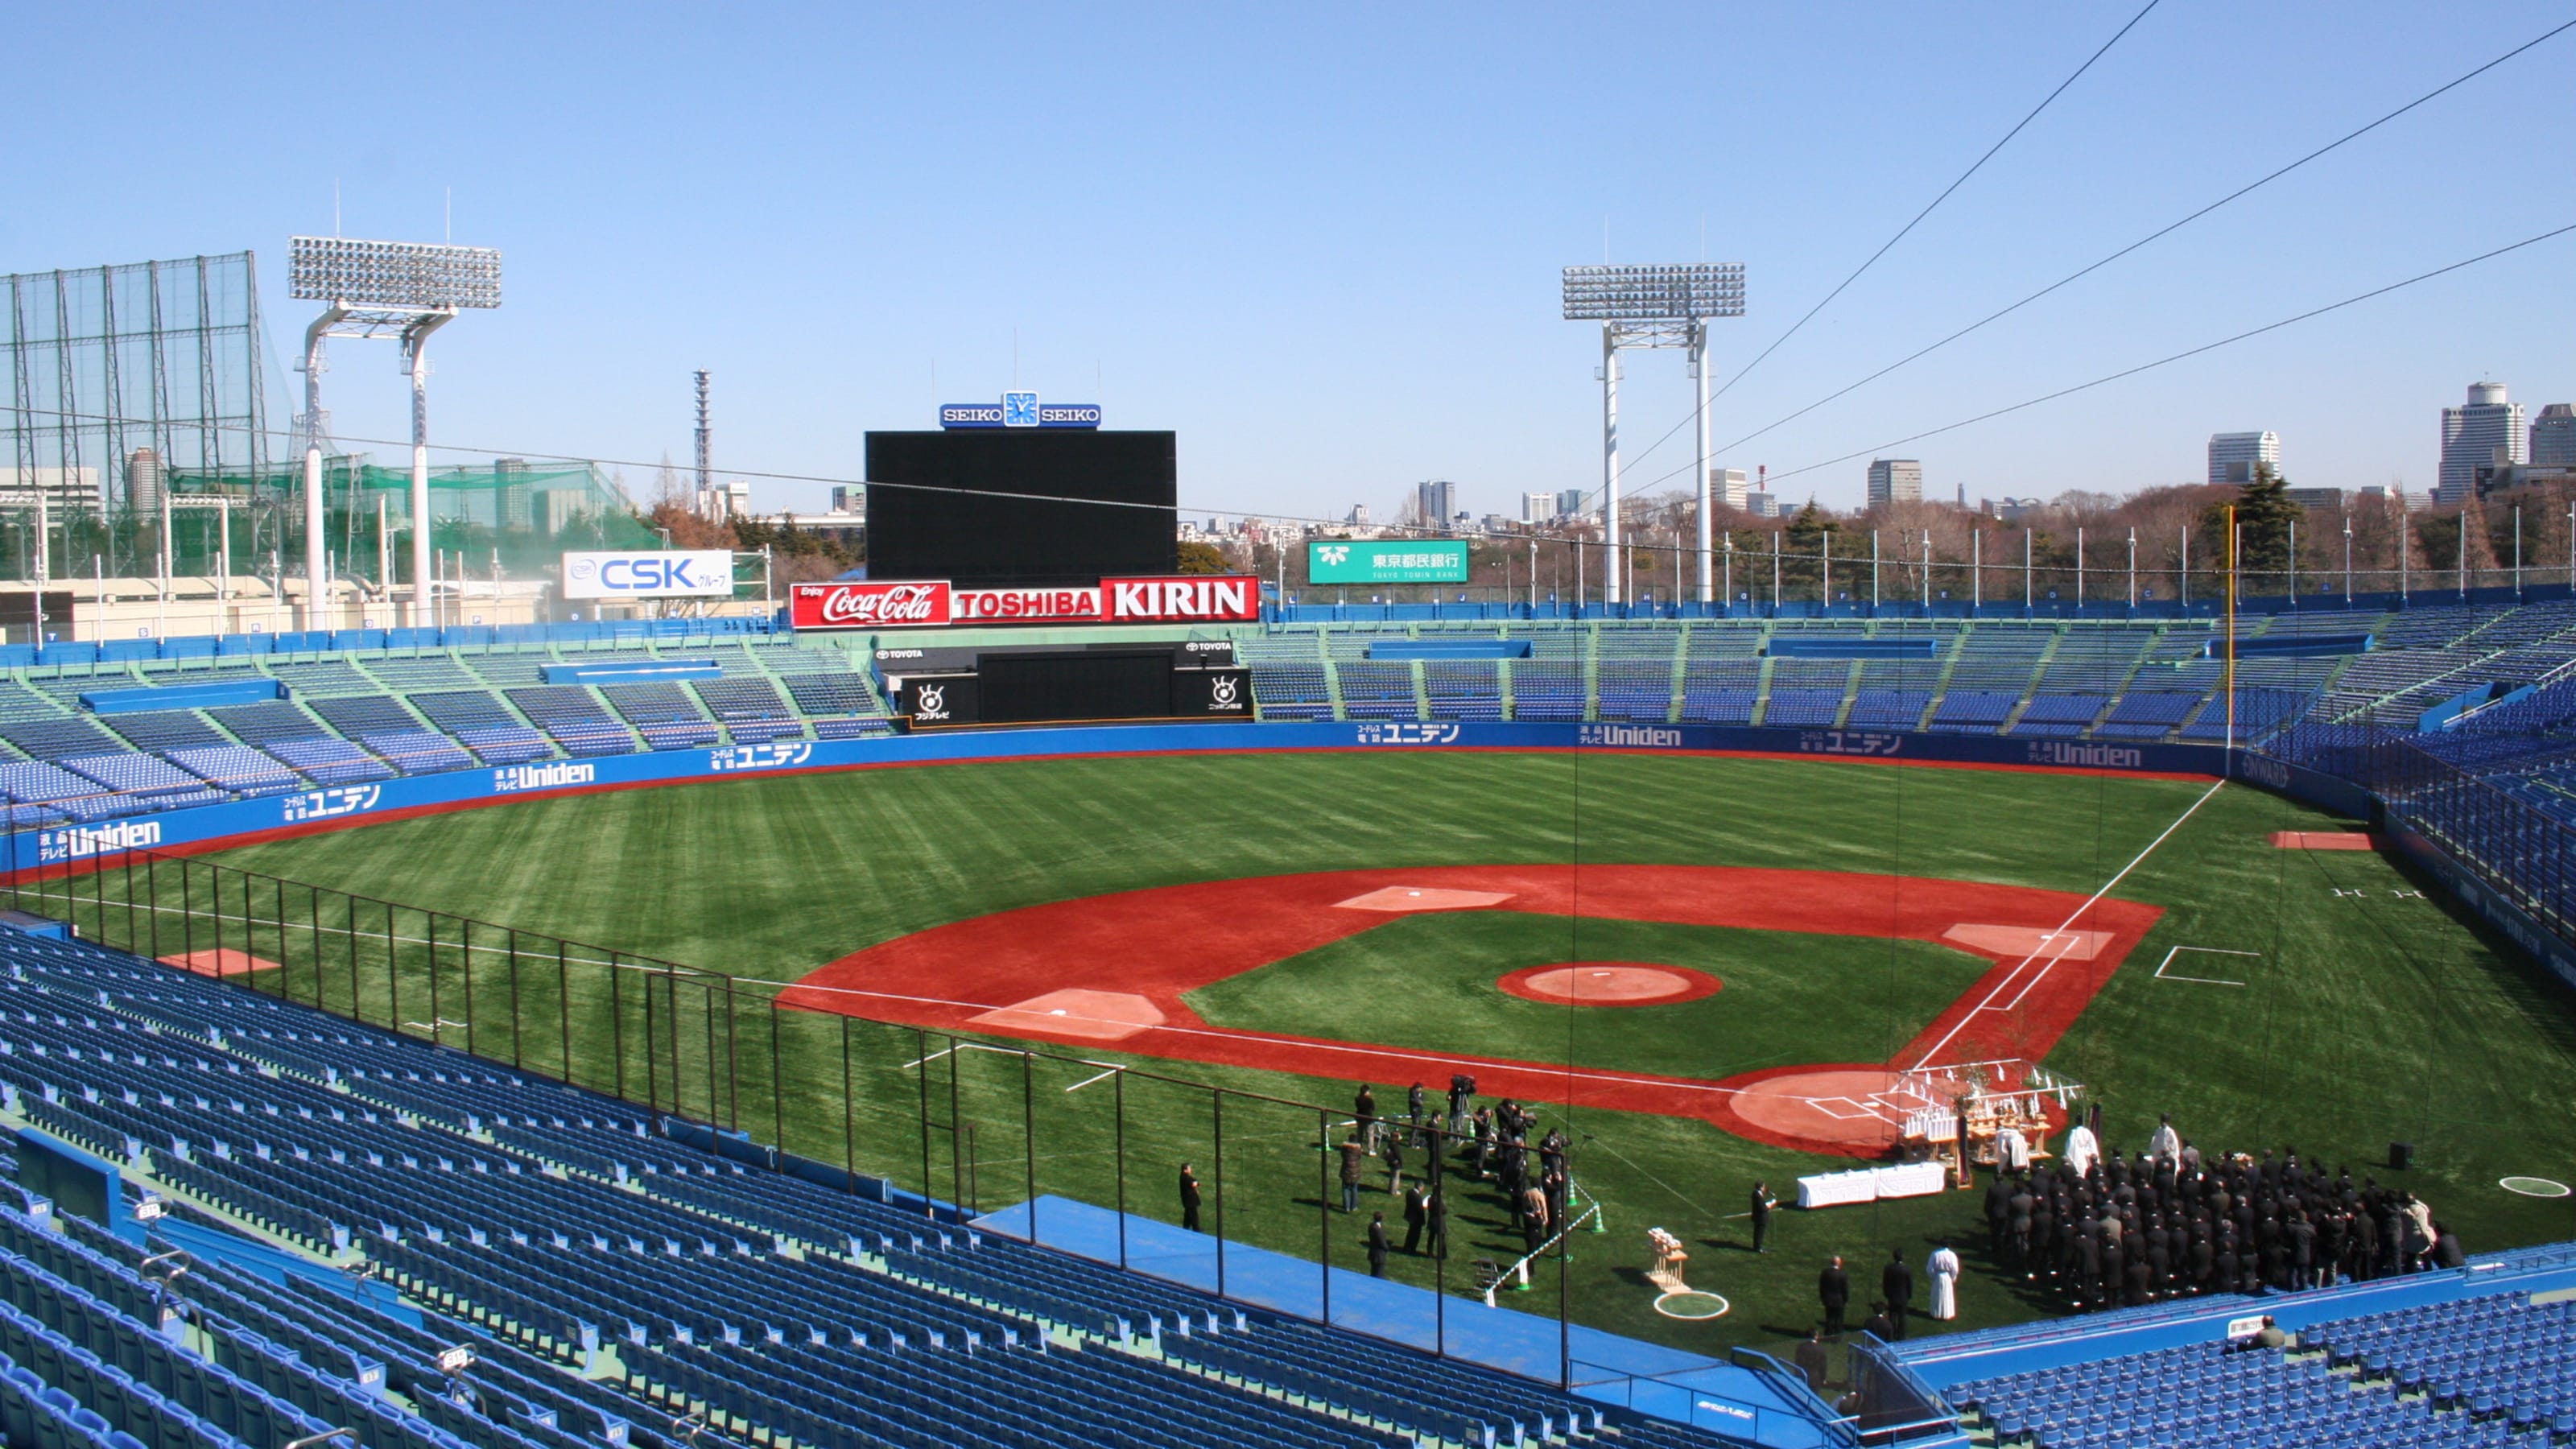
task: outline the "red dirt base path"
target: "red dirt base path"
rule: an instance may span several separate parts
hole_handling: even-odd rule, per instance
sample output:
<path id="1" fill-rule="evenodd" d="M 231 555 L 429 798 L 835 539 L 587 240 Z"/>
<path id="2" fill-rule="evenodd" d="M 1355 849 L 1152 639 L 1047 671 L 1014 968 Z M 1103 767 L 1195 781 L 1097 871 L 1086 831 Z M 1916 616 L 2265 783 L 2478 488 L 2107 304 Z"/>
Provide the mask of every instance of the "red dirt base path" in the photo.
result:
<path id="1" fill-rule="evenodd" d="M 155 958 L 162 964 L 198 975 L 227 976 L 240 975 L 265 970 L 281 970 L 280 964 L 234 948 L 207 949 Z"/>
<path id="2" fill-rule="evenodd" d="M 1204 882 L 1062 901 L 958 921 L 878 944 L 817 969 L 781 995 L 783 1004 L 935 1028 L 1094 1046 L 1113 1028 L 1122 1051 L 1342 1080 L 1437 1081 L 1466 1070 L 1492 1095 L 1699 1118 L 1749 1138 L 1797 1149 L 1874 1157 L 1894 1142 L 1904 1107 L 1864 1081 L 1799 1082 L 1800 1074 L 1866 1072 L 1884 1084 L 1925 1063 L 2041 1060 L 2162 913 L 2156 906 L 2031 888 L 1860 873 L 1657 865 L 1583 866 L 1565 865 L 1490 865 L 1358 870 Z M 1186 1005 L 1183 993 L 1368 930 L 1407 900 L 1456 911 L 1471 892 L 1494 910 L 1940 942 L 1988 957 L 1995 965 L 1887 1063 L 1773 1068 L 1721 1081 L 1705 1081 L 1212 1027 Z M 1115 1009 L 1039 1006 L 1058 991 L 1119 996 Z M 2045 950 L 2003 950 L 2000 928 Z M 1963 941 L 1949 934 L 1961 925 L 1984 927 Z M 1154 1024 L 1128 998 L 1160 1013 Z"/>
<path id="3" fill-rule="evenodd" d="M 1639 1006 L 1669 1004 L 1699 999 L 1721 990 L 1722 982 L 1712 975 L 1687 968 L 1627 962 L 1575 962 L 1561 965 L 1526 968 L 1505 975 L 1495 984 L 1506 993 L 1546 1004 L 1596 1006 Z"/>
<path id="4" fill-rule="evenodd" d="M 2320 832 L 2278 831 L 2271 836 L 2271 842 L 2276 848 L 2334 851 L 2369 851 L 2375 848 L 2374 838 L 2366 832 Z"/>

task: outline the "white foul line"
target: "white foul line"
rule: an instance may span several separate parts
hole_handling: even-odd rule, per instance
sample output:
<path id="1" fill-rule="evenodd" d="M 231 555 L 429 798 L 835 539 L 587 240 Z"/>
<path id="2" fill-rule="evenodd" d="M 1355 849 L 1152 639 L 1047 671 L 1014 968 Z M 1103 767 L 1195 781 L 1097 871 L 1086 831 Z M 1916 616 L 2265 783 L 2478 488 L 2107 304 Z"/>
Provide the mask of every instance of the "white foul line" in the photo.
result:
<path id="1" fill-rule="evenodd" d="M 1068 1094 L 1116 1075 L 1126 1069 L 1122 1067 L 1111 1067 L 1110 1069 L 1063 1089 Z"/>
<path id="2" fill-rule="evenodd" d="M 2213 783 L 2207 791 L 2116 874 L 2075 910 L 2057 930 L 2041 938 L 2042 944 L 2065 934 L 2097 903 L 2113 889 L 2227 783 L 2222 779 Z M 1989 991 L 1985 999 L 1965 1015 L 1914 1064 L 1913 1070 L 1921 1070 L 1964 1029 L 1974 1016 L 1988 1009 L 2007 986 L 2039 956 L 2037 947 Z"/>
<path id="3" fill-rule="evenodd" d="M 2206 954 L 2224 954 L 2259 958 L 2260 952 L 2230 950 L 2219 948 L 2201 948 L 2178 945 L 2171 948 L 2154 973 L 2155 978 L 2175 981 L 2236 987 L 2242 987 L 2249 984 L 2241 981 L 2176 975 L 2169 975 L 2167 969 L 2180 952 L 2187 949 Z"/>

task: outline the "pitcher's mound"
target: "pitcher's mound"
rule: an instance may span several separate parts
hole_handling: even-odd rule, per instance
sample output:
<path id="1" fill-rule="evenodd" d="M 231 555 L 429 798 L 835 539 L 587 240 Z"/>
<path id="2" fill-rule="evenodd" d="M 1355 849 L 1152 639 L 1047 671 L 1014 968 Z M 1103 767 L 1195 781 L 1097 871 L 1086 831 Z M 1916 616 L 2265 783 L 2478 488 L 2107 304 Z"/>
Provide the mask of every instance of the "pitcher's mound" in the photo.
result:
<path id="1" fill-rule="evenodd" d="M 230 976 L 265 970 L 281 970 L 280 964 L 233 948 L 219 948 L 169 955 L 157 958 L 160 963 L 199 975 Z"/>
<path id="2" fill-rule="evenodd" d="M 1511 899 L 1511 893 L 1444 888 L 1388 886 L 1335 903 L 1337 908 L 1344 909 L 1400 913 L 1415 911 L 1478 909 L 1489 907 Z"/>
<path id="3" fill-rule="evenodd" d="M 1009 1032 L 1033 1032 L 1104 1041 L 1120 1040 L 1165 1023 L 1166 1018 L 1151 1001 L 1140 995 L 1082 989 L 1061 989 L 971 1017 L 971 1023 Z"/>
<path id="4" fill-rule="evenodd" d="M 1507 974 L 1497 984 L 1506 993 L 1542 1003 L 1602 1006 L 1633 1006 L 1671 1003 L 1699 999 L 1722 989 L 1719 978 L 1687 968 L 1622 962 L 1579 962 L 1528 968 Z"/>

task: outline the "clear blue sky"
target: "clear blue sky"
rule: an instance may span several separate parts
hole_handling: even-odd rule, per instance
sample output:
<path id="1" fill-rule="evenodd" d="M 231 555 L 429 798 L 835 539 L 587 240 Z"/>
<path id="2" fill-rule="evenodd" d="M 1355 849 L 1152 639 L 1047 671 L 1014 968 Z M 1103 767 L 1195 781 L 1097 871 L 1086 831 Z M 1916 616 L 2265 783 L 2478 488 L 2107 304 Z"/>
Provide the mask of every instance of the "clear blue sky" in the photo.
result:
<path id="1" fill-rule="evenodd" d="M 2120 4 L 1434 7 L 535 6 L 22 6 L 14 15 L 0 271 L 256 248 L 271 341 L 292 348 L 307 317 L 284 293 L 284 238 L 330 228 L 336 179 L 346 235 L 438 241 L 452 186 L 455 240 L 506 251 L 508 305 L 451 326 L 434 344 L 433 435 L 528 454 L 686 459 L 691 368 L 716 373 L 718 466 L 857 477 L 865 430 L 930 426 L 938 401 L 989 399 L 1012 382 L 1107 406 L 1110 425 L 1178 429 L 1188 510 L 1318 514 L 1393 503 L 1414 479 L 1455 478 L 1467 507 L 1515 513 L 1521 491 L 1600 483 L 1596 330 L 1556 318 L 1559 266 L 1619 259 L 1737 259 L 1749 267 L 1750 316 L 1722 326 L 1718 377 L 1731 375 L 1963 169 L 2137 9 Z M 1713 431 L 1733 439 L 2575 15 L 2562 4 L 2258 4 L 2169 0 L 1872 272 L 1719 403 Z M 2333 156 L 1952 349 L 1722 457 L 1783 472 L 2183 348 L 2571 222 L 2574 31 Z M 2431 485 L 2440 408 L 2485 374 L 2531 405 L 2576 397 L 2576 236 L 2212 356 L 1911 447 L 1934 494 L 2015 495 L 2196 480 L 2210 431 L 2273 427 L 2297 483 Z M 404 401 L 390 345 L 341 344 L 327 398 L 343 436 L 401 436 Z M 1680 354 L 1635 355 L 1622 400 L 1631 455 L 1689 411 Z M 1782 486 L 1842 506 L 1859 500 L 1866 456 Z M 761 506 L 820 507 L 823 485 L 758 484 Z M 1686 431 L 1648 457 L 1635 483 L 1688 460 Z"/>

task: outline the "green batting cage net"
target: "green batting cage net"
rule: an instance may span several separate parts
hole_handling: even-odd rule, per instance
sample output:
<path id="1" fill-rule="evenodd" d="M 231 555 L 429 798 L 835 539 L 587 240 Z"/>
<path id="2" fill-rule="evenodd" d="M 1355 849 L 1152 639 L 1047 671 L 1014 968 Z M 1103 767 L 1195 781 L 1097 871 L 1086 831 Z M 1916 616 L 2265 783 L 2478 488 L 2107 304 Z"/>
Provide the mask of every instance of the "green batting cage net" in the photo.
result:
<path id="1" fill-rule="evenodd" d="M 658 547 L 658 535 L 639 520 L 634 503 L 613 477 L 591 464 L 533 463 L 504 459 L 488 464 L 433 468 L 429 474 L 431 547 L 460 559 L 472 577 L 487 577 L 496 564 L 507 578 L 538 577 L 556 565 L 564 549 L 616 549 Z M 258 473 L 172 471 L 169 478 L 175 574 L 215 575 L 221 555 L 234 575 L 300 572 L 303 547 L 301 468 L 283 464 Z M 412 513 L 409 469 L 378 466 L 361 454 L 326 458 L 323 475 L 325 538 L 335 575 L 378 581 L 388 557 L 398 580 L 407 582 Z M 57 522 L 56 565 L 78 568 L 97 547 L 83 544 L 87 531 L 158 528 L 158 517 L 149 514 L 120 518 L 86 517 Z"/>

